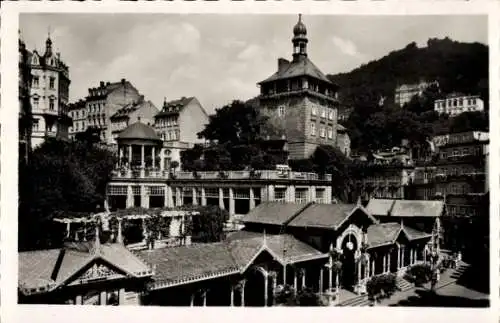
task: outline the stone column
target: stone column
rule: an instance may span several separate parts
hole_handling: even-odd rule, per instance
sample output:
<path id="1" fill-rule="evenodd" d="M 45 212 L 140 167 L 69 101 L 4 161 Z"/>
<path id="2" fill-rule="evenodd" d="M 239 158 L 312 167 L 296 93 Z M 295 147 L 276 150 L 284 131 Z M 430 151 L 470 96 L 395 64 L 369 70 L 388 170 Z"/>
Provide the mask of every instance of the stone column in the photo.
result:
<path id="1" fill-rule="evenodd" d="M 295 203 L 295 186 L 291 185 L 287 187 L 288 200 L 286 201 L 293 203 Z"/>
<path id="2" fill-rule="evenodd" d="M 75 301 L 75 305 L 81 305 L 83 304 L 82 297 L 81 295 L 77 295 Z"/>
<path id="3" fill-rule="evenodd" d="M 234 191 L 232 187 L 230 188 L 229 189 L 229 215 L 230 217 L 235 215 L 235 208 Z"/>
<path id="4" fill-rule="evenodd" d="M 123 147 L 119 147 L 119 165 L 122 166 L 123 156 Z"/>
<path id="5" fill-rule="evenodd" d="M 175 205 L 177 206 L 181 206 L 183 203 L 181 196 L 181 189 L 178 187 L 175 188 L 176 194 L 176 198 Z"/>
<path id="6" fill-rule="evenodd" d="M 234 305 L 234 287 L 231 283 L 230 290 L 230 306 L 233 307 Z"/>
<path id="7" fill-rule="evenodd" d="M 371 276 L 374 276 L 375 274 L 375 260 L 374 258 L 371 262 L 371 266 L 372 270 L 371 269 L 372 273 Z"/>
<path id="8" fill-rule="evenodd" d="M 308 201 L 311 202 L 315 202 L 316 200 L 316 187 L 314 186 L 310 186 L 309 189 L 309 194 Z"/>
<path id="9" fill-rule="evenodd" d="M 206 307 L 207 297 L 207 292 L 205 289 L 203 292 L 203 307 Z"/>
<path id="10" fill-rule="evenodd" d="M 201 204 L 202 206 L 206 206 L 207 204 L 206 196 L 206 192 L 204 187 L 201 187 Z"/>
<path id="11" fill-rule="evenodd" d="M 391 272 L 391 253 L 390 251 L 387 255 L 387 272 Z"/>
<path id="12" fill-rule="evenodd" d="M 319 279 L 319 292 L 322 293 L 323 291 L 323 268 L 320 268 Z"/>
<path id="13" fill-rule="evenodd" d="M 249 190 L 249 210 L 253 210 L 251 209 L 255 208 L 255 202 L 254 191 L 252 187 L 250 187 Z"/>
<path id="14" fill-rule="evenodd" d="M 223 188 L 219 188 L 219 205 L 220 209 L 225 209 L 224 205 L 224 201 Z"/>
<path id="15" fill-rule="evenodd" d="M 192 295 L 191 293 L 190 302 L 190 306 L 193 307 L 194 305 L 195 293 L 193 293 Z"/>
<path id="16" fill-rule="evenodd" d="M 66 232 L 67 230 L 66 234 L 66 238 L 69 238 L 70 234 L 70 224 L 72 223 L 68 222 L 66 224 Z"/>
<path id="17" fill-rule="evenodd" d="M 153 145 L 152 150 L 152 167 L 155 168 L 155 148 Z"/>
<path id="18" fill-rule="evenodd" d="M 143 218 L 141 219 L 142 223 L 142 228 L 143 242 L 146 243 L 147 243 L 147 230 L 146 225 L 145 218 Z"/>
<path id="19" fill-rule="evenodd" d="M 272 294 L 273 306 L 275 303 L 275 293 L 277 286 L 277 273 L 275 273 L 271 276 L 272 282 Z"/>
<path id="20" fill-rule="evenodd" d="M 198 205 L 197 200 L 197 190 L 194 186 L 192 189 L 192 204 L 194 205 Z"/>
<path id="21" fill-rule="evenodd" d="M 132 160 L 132 145 L 129 145 L 129 149 L 127 150 L 129 150 L 128 159 L 129 167 L 131 166 Z"/>
<path id="22" fill-rule="evenodd" d="M 145 185 L 141 185 L 140 190 L 141 188 L 141 206 L 144 208 L 149 208 L 149 198 L 147 190 L 147 188 Z"/>
<path id="23" fill-rule="evenodd" d="M 401 268 L 405 267 L 405 248 L 406 250 L 405 246 L 402 246 L 401 249 Z"/>
<path id="24" fill-rule="evenodd" d="M 358 261 L 357 267 L 358 275 L 358 284 L 361 280 L 361 262 L 359 258 Z"/>
<path id="25" fill-rule="evenodd" d="M 306 286 L 306 271 L 304 268 L 303 272 L 302 279 L 301 289 L 304 289 Z"/>
<path id="26" fill-rule="evenodd" d="M 244 306 L 245 304 L 245 287 L 246 281 L 244 280 L 242 281 L 241 294 L 241 306 Z"/>
<path id="27" fill-rule="evenodd" d="M 424 263 L 428 262 L 427 261 L 427 249 L 424 245 L 423 256 L 424 254 Z"/>
<path id="28" fill-rule="evenodd" d="M 268 192 L 267 199 L 267 201 L 274 201 L 275 199 L 275 194 L 274 185 L 269 185 L 267 188 Z"/>
<path id="29" fill-rule="evenodd" d="M 128 185 L 127 190 L 127 198 L 126 207 L 129 208 L 133 207 L 134 205 L 134 199 L 132 187 L 131 185 Z"/>
<path id="30" fill-rule="evenodd" d="M 398 254 L 397 255 L 397 269 L 399 270 L 401 267 L 401 249 L 400 245 L 397 245 Z"/>
<path id="31" fill-rule="evenodd" d="M 170 196 L 169 191 L 170 187 L 168 186 L 167 185 L 164 189 L 164 207 L 168 207 L 172 206 L 168 203 L 170 202 L 169 200 Z"/>
<path id="32" fill-rule="evenodd" d="M 283 285 L 285 286 L 287 283 L 287 274 L 286 276 L 287 270 L 287 266 L 285 263 L 283 266 Z"/>
<path id="33" fill-rule="evenodd" d="M 101 290 L 99 299 L 100 305 L 106 305 L 107 301 L 107 293 L 106 291 L 102 291 Z"/>
<path id="34" fill-rule="evenodd" d="M 141 168 L 144 168 L 145 166 L 145 149 L 144 145 L 141 145 Z"/>
<path id="35" fill-rule="evenodd" d="M 267 307 L 268 305 L 268 275 L 267 273 L 263 273 L 264 277 L 264 306 Z"/>
<path id="36" fill-rule="evenodd" d="M 328 267 L 329 273 L 329 291 L 331 292 L 333 288 L 333 264 L 329 264 L 331 265 Z"/>
<path id="37" fill-rule="evenodd" d="M 125 303 L 125 290 L 124 288 L 120 288 L 118 292 L 118 297 L 119 301 L 118 304 L 120 305 L 124 305 Z"/>
<path id="38" fill-rule="evenodd" d="M 294 278 L 293 282 L 294 286 L 294 294 L 296 294 L 297 290 L 297 274 L 295 269 L 294 272 Z"/>

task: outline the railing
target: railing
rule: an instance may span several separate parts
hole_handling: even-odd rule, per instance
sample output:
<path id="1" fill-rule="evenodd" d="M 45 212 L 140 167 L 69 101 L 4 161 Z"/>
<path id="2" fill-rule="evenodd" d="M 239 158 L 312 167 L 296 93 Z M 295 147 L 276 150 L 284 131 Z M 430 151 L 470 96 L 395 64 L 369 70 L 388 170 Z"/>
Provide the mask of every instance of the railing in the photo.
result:
<path id="1" fill-rule="evenodd" d="M 168 171 L 164 171 L 157 169 L 124 169 L 120 170 L 114 170 L 111 175 L 115 178 L 122 178 L 126 179 L 139 178 L 153 178 L 164 179 L 168 178 Z"/>
<path id="2" fill-rule="evenodd" d="M 316 173 L 297 172 L 293 172 L 273 170 L 251 171 L 245 170 L 243 171 L 223 171 L 219 172 L 217 171 L 195 172 L 176 172 L 176 179 L 227 179 L 231 180 L 250 179 L 275 180 L 280 179 L 311 180 L 332 181 L 332 174 L 326 174 L 322 176 Z"/>

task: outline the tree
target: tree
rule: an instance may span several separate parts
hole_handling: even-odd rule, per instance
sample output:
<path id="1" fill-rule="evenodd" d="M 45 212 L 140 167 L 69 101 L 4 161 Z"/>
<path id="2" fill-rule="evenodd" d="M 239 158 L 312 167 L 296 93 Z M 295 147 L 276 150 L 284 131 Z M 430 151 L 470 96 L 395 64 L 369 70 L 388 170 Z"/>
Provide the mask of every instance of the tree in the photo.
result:
<path id="1" fill-rule="evenodd" d="M 367 282 L 366 287 L 369 300 L 375 303 L 379 302 L 386 298 L 390 298 L 398 289 L 396 281 L 396 276 L 391 273 L 387 274 L 383 274 L 374 276 Z"/>
<path id="2" fill-rule="evenodd" d="M 224 228 L 225 224 L 229 218 L 229 213 L 225 210 L 221 209 L 217 206 L 184 206 L 180 208 L 183 210 L 188 210 L 200 212 L 200 215 L 196 215 L 192 217 L 192 223 L 190 223 L 190 229 L 192 237 L 192 241 L 207 243 L 208 242 L 218 242 L 224 239 Z"/>
<path id="3" fill-rule="evenodd" d="M 28 165 L 19 165 L 19 250 L 51 247 L 61 239 L 54 238 L 52 218 L 57 214 L 64 212 L 95 212 L 98 205 L 102 210 L 102 204 L 105 198 L 107 184 L 111 178 L 111 173 L 116 163 L 116 159 L 112 152 L 83 141 L 74 141 L 68 142 L 55 139 L 48 139 L 42 145 L 33 151 L 32 157 Z"/>
<path id="4" fill-rule="evenodd" d="M 280 291 L 276 293 L 275 298 L 275 303 L 285 306 L 326 306 L 328 305 L 324 299 L 317 293 L 315 293 L 312 289 L 308 288 L 303 289 L 295 292 L 292 286 L 286 285 Z"/>

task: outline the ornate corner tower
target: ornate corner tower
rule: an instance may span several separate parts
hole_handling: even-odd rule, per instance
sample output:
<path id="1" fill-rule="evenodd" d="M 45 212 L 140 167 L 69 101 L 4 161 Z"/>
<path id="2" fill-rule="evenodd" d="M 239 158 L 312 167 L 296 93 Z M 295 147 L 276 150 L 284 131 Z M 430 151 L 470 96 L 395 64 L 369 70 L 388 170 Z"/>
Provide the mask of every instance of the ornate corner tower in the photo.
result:
<path id="1" fill-rule="evenodd" d="M 290 159 L 301 159 L 308 158 L 320 144 L 336 146 L 337 126 L 337 113 L 338 105 L 337 94 L 338 86 L 331 82 L 311 61 L 308 57 L 307 50 L 308 39 L 306 25 L 301 21 L 303 16 L 299 15 L 299 19 L 293 30 L 293 57 L 291 61 L 282 58 L 278 59 L 277 72 L 260 83 L 260 104 L 261 112 L 269 117 L 268 125 L 264 131 L 270 137 L 287 138 Z"/>

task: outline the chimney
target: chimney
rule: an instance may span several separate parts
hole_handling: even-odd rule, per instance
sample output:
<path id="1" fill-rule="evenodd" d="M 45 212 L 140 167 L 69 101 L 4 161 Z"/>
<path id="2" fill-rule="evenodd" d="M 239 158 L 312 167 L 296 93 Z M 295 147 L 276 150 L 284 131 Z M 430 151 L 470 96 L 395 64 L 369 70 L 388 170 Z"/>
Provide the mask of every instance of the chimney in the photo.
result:
<path id="1" fill-rule="evenodd" d="M 122 78 L 121 81 L 122 84 L 125 84 L 126 79 L 124 78 Z"/>
<path id="2" fill-rule="evenodd" d="M 102 80 L 100 83 L 100 87 L 104 87 L 104 83 Z"/>
<path id="3" fill-rule="evenodd" d="M 108 82 L 107 81 L 106 86 L 108 86 L 112 83 Z"/>
<path id="4" fill-rule="evenodd" d="M 280 72 L 284 70 L 289 64 L 290 62 L 287 60 L 283 58 L 278 58 L 278 72 Z"/>

